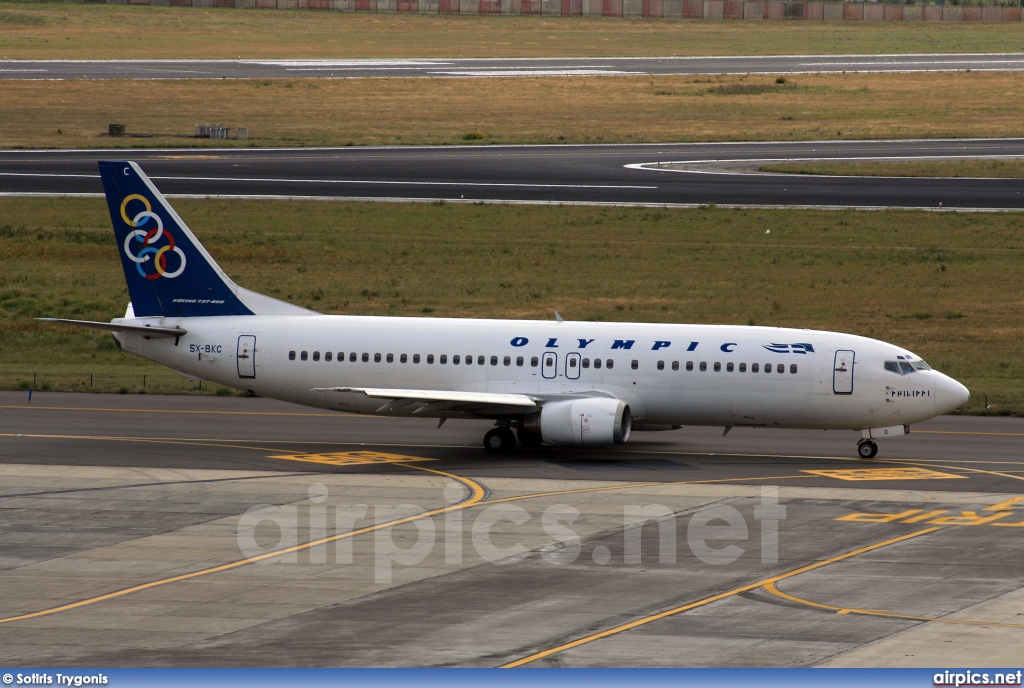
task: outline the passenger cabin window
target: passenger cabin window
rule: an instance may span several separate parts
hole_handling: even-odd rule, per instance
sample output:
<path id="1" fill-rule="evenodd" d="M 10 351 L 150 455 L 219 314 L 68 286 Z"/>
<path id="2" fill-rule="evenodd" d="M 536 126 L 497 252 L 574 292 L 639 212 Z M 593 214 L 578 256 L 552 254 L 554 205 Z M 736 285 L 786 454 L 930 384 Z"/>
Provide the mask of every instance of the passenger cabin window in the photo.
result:
<path id="1" fill-rule="evenodd" d="M 707 370 L 707 363 L 702 361 L 699 365 L 699 369 L 702 373 L 703 372 Z"/>
<path id="2" fill-rule="evenodd" d="M 404 364 L 408 362 L 408 355 L 406 354 L 401 354 L 399 359 L 400 363 Z"/>
<path id="3" fill-rule="evenodd" d="M 290 360 L 295 360 L 296 356 L 296 352 L 294 351 L 289 351 L 288 358 Z"/>
<path id="4" fill-rule="evenodd" d="M 481 355 L 477 357 L 477 364 L 480 365 L 485 365 L 485 357 Z M 495 363 L 496 365 L 496 361 L 495 359 Z"/>
<path id="5" fill-rule="evenodd" d="M 412 359 L 414 364 L 419 364 L 420 362 L 420 354 L 414 354 Z"/>
<path id="6" fill-rule="evenodd" d="M 631 369 L 636 370 L 638 369 L 638 360 L 634 359 L 631 362 Z"/>
<path id="7" fill-rule="evenodd" d="M 495 366 L 499 365 L 498 364 L 498 357 L 494 355 L 493 354 L 490 358 L 490 365 Z"/>
<path id="8" fill-rule="evenodd" d="M 364 352 L 361 357 L 362 362 L 365 362 L 363 363 L 369 362 L 369 354 L 365 352 Z"/>
<path id="9" fill-rule="evenodd" d="M 305 362 L 308 358 L 308 352 L 306 351 L 302 351 L 300 355 L 300 359 Z"/>
<path id="10" fill-rule="evenodd" d="M 715 372 L 720 372 L 721 370 L 721 363 L 719 362 L 714 362 L 713 368 Z"/>
<path id="11" fill-rule="evenodd" d="M 452 358 L 452 362 L 455 366 L 459 364 L 461 359 L 459 355 L 454 355 Z"/>
<path id="12" fill-rule="evenodd" d="M 776 368 L 776 372 L 780 374 L 784 374 L 785 372 L 785 364 L 777 364 Z"/>
<path id="13" fill-rule="evenodd" d="M 755 363 L 751 364 L 751 372 L 754 373 L 758 373 L 759 371 L 759 365 L 758 363 Z"/>
<path id="14" fill-rule="evenodd" d="M 531 361 L 530 363 L 531 367 L 537 367 L 539 363 L 539 361 L 538 357 L 531 357 Z"/>
<path id="15" fill-rule="evenodd" d="M 606 368 L 608 369 L 612 369 L 614 365 L 614 363 L 613 359 L 607 359 L 606 362 Z"/>
<path id="16" fill-rule="evenodd" d="M 602 360 L 600 359 L 594 359 L 594 368 L 599 370 L 602 366 Z"/>
<path id="17" fill-rule="evenodd" d="M 394 356 L 391 352 L 386 355 L 386 362 L 389 363 L 393 363 L 394 361 Z"/>
<path id="18" fill-rule="evenodd" d="M 656 366 L 658 370 L 664 370 L 664 361 L 659 360 L 657 363 L 657 366 Z"/>
<path id="19" fill-rule="evenodd" d="M 471 355 L 467 355 L 465 358 L 465 364 L 468 365 L 472 365 L 473 361 L 473 357 Z"/>
<path id="20" fill-rule="evenodd" d="M 764 372 L 767 373 L 771 373 L 772 371 L 772 364 L 770 363 L 766 363 L 764 367 Z"/>
<path id="21" fill-rule="evenodd" d="M 726 371 L 729 372 L 733 372 L 734 370 L 734 363 L 732 362 L 728 362 L 726 366 Z"/>
<path id="22" fill-rule="evenodd" d="M 344 362 L 345 358 L 345 356 L 344 352 L 338 352 L 337 357 L 337 361 L 340 362 Z"/>
<path id="23" fill-rule="evenodd" d="M 356 362 L 357 360 L 357 353 L 355 352 L 350 352 L 349 357 L 349 361 L 352 362 Z"/>
<path id="24" fill-rule="evenodd" d="M 332 352 L 325 352 L 324 356 L 324 360 L 328 362 L 332 361 Z"/>
<path id="25" fill-rule="evenodd" d="M 506 355 L 503 359 L 503 365 L 506 366 L 510 366 L 511 364 L 511 357 Z"/>
<path id="26" fill-rule="evenodd" d="M 448 360 L 448 356 L 446 355 L 440 355 L 439 358 L 439 363 L 442 364 L 447 364 Z"/>
<path id="27" fill-rule="evenodd" d="M 375 363 L 380 363 L 382 359 L 382 355 L 379 353 L 375 353 L 374 355 L 374 359 L 373 359 Z"/>
<path id="28" fill-rule="evenodd" d="M 577 361 L 575 357 L 569 359 L 568 364 L 569 362 L 569 367 L 575 369 L 577 366 Z"/>
<path id="29" fill-rule="evenodd" d="M 679 369 L 679 361 L 673 361 L 672 364 L 672 370 L 674 371 L 678 371 Z"/>
<path id="30" fill-rule="evenodd" d="M 314 351 L 313 353 L 312 360 L 315 361 L 319 361 L 320 359 L 320 352 L 318 351 Z"/>
<path id="31" fill-rule="evenodd" d="M 790 364 L 790 373 L 792 374 L 796 374 L 798 369 L 796 364 Z"/>
<path id="32" fill-rule="evenodd" d="M 747 367 L 747 363 L 740 363 L 739 366 L 739 372 L 743 373 L 746 372 Z"/>
<path id="33" fill-rule="evenodd" d="M 691 361 L 687 361 L 686 363 L 686 367 L 685 367 L 687 371 L 693 371 L 693 362 Z"/>
<path id="34" fill-rule="evenodd" d="M 428 354 L 426 358 L 426 363 L 429 364 L 433 364 L 435 358 L 433 354 Z"/>
<path id="35" fill-rule="evenodd" d="M 516 365 L 521 368 L 524 364 L 524 357 L 520 356 L 516 358 Z"/>

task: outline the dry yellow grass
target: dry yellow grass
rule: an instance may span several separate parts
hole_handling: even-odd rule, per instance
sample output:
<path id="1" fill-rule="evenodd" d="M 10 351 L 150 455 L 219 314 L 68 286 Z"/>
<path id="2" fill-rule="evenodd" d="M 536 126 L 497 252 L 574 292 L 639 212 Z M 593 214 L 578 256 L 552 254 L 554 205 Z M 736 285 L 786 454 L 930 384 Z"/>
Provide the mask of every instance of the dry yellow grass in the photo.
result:
<path id="1" fill-rule="evenodd" d="M 803 75 L 782 84 L 764 76 L 464 79 L 268 80 L 0 82 L 0 147 L 192 146 L 225 144 L 171 136 L 115 139 L 100 135 L 110 122 L 126 122 L 129 132 L 189 135 L 197 122 L 249 127 L 253 140 L 238 145 L 459 144 L 467 132 L 481 131 L 483 143 L 745 140 L 999 136 L 1018 136 L 1024 116 L 1024 78 L 1015 73 L 947 73 L 912 75 Z"/>
<path id="2" fill-rule="evenodd" d="M 332 12 L 264 11 L 48 3 L 28 4 L 4 2 L 0 4 L 0 56 L 13 59 L 312 57 L 455 57 L 657 55 L 850 54 L 1020 51 L 1024 47 L 1019 24 L 812 22 L 765 22 L 592 18 L 509 17 L 349 14 Z"/>
<path id="3" fill-rule="evenodd" d="M 985 178 L 1024 178 L 1024 159 L 972 159 L 953 161 L 873 162 L 801 162 L 769 165 L 761 168 L 765 171 L 817 175 L 917 177 L 962 177 Z"/>

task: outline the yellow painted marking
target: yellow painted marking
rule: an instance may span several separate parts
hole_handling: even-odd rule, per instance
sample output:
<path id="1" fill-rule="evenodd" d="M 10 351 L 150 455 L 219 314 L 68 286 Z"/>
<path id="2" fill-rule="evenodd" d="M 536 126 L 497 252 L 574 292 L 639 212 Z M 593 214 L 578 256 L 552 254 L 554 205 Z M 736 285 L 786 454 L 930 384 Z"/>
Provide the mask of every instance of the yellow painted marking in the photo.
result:
<path id="1" fill-rule="evenodd" d="M 801 472 L 848 481 L 916 480 L 941 479 L 966 479 L 966 476 L 940 472 L 922 468 L 880 468 L 876 469 L 846 469 L 824 470 L 805 470 Z"/>
<path id="2" fill-rule="evenodd" d="M 762 586 L 766 591 L 781 598 L 811 607 L 834 611 L 838 614 L 855 614 L 877 616 L 890 618 L 960 624 L 1017 628 L 1024 628 L 1024 624 L 1018 624 L 959 619 L 953 619 L 942 617 L 930 617 L 900 614 L 885 610 L 873 610 L 853 608 L 844 608 L 815 602 L 794 596 L 779 590 L 773 581 Z"/>
<path id="3" fill-rule="evenodd" d="M 306 454 L 280 455 L 269 456 L 266 458 L 306 462 L 339 466 L 378 464 L 389 464 L 437 460 L 431 458 L 367 451 L 355 451 L 353 452 L 337 452 Z"/>
<path id="4" fill-rule="evenodd" d="M 927 520 L 928 519 L 937 517 L 947 512 L 947 510 L 933 510 L 901 521 L 901 523 L 915 523 Z"/>
<path id="5" fill-rule="evenodd" d="M 813 570 L 868 552 L 893 544 L 938 531 L 939 527 L 932 527 L 909 534 L 893 538 L 857 549 L 822 561 L 816 562 L 770 578 L 709 597 L 656 614 L 652 615 L 527 656 L 501 666 L 501 668 L 512 668 L 525 665 L 542 658 L 629 630 L 702 606 L 724 599 Z"/>
<path id="6" fill-rule="evenodd" d="M 985 511 L 997 511 L 1010 510 L 1014 509 L 1016 505 L 1024 501 L 1024 497 L 1014 497 L 1004 501 L 983 509 Z"/>
<path id="7" fill-rule="evenodd" d="M 428 468 L 414 467 L 418 469 L 446 477 L 459 482 L 470 490 L 470 495 L 465 501 L 423 513 L 327 537 L 245 559 L 185 574 L 162 579 L 63 605 L 43 610 L 0 619 L 0 624 L 39 617 L 77 608 L 167 584 L 191 579 L 210 574 L 225 571 L 258 562 L 305 550 L 316 546 L 415 521 L 456 510 L 463 509 L 482 501 L 486 493 L 486 489 L 474 480 L 442 471 Z"/>

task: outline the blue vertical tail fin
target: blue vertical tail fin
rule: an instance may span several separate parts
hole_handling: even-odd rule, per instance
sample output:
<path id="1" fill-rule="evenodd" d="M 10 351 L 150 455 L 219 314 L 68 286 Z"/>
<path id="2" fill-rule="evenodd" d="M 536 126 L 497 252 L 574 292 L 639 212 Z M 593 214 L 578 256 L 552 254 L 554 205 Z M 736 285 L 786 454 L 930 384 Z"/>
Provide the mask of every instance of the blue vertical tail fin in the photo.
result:
<path id="1" fill-rule="evenodd" d="M 186 317 L 265 314 L 310 314 L 310 311 L 240 288 L 221 269 L 136 163 L 124 161 L 99 161 L 99 168 L 131 300 L 136 317 Z"/>

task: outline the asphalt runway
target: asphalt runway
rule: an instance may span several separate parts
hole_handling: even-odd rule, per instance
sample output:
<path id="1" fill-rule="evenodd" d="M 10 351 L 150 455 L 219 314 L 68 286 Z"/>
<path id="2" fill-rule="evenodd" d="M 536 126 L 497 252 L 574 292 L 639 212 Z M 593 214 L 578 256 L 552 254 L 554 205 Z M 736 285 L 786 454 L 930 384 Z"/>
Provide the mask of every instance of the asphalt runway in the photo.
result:
<path id="1" fill-rule="evenodd" d="M 0 79 L 58 80 L 64 79 L 320 78 L 464 78 L 643 75 L 832 73 L 855 72 L 1018 71 L 1024 69 L 1024 53 L 999 54 L 849 55 L 697 57 L 516 58 L 256 60 L 0 60 Z"/>
<path id="2" fill-rule="evenodd" d="M 1017 666 L 1024 633 L 1024 456 L 1024 419 L 944 417 L 916 426 L 909 436 L 885 442 L 875 460 L 855 459 L 855 433 L 736 429 L 724 438 L 716 427 L 639 434 L 626 446 L 596 451 L 531 450 L 494 458 L 477 445 L 488 424 L 452 420 L 439 430 L 433 422 L 339 415 L 258 398 L 63 394 L 0 392 L 0 664 L 13 666 Z"/>
<path id="3" fill-rule="evenodd" d="M 376 148 L 30 151 L 0 151 L 0 194 L 101 194 L 96 160 L 127 158 L 138 161 L 163 192 L 174 195 L 280 198 L 435 200 L 474 202 L 618 204 L 685 206 L 708 204 L 771 207 L 828 207 L 964 209 L 1019 209 L 1024 207 L 1024 191 L 1018 179 L 827 177 L 755 173 L 759 166 L 773 160 L 956 159 L 964 157 L 1024 157 L 1024 139 L 960 139 L 946 140 L 516 146 L 388 147 Z"/>

